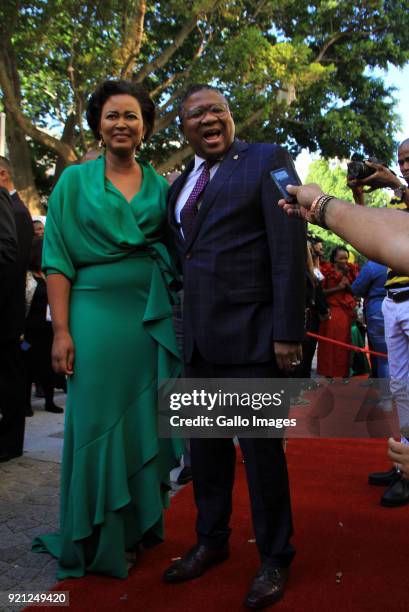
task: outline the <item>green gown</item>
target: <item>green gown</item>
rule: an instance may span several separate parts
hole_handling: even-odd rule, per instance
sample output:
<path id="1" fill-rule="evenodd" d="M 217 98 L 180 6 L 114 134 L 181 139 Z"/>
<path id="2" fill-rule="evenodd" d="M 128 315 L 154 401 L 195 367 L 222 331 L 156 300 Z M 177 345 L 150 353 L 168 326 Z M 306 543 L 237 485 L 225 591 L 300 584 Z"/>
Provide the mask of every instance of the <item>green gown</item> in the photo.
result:
<path id="1" fill-rule="evenodd" d="M 126 551 L 140 542 L 150 545 L 163 539 L 163 509 L 168 502 L 169 474 L 182 452 L 181 441 L 157 438 L 157 387 L 161 380 L 178 376 L 180 365 L 172 322 L 172 296 L 176 275 L 169 253 L 161 241 L 165 220 L 166 181 L 148 164 L 141 163 L 143 178 L 140 192 L 129 203 L 105 176 L 105 159 L 101 158 L 65 170 L 50 198 L 44 243 L 43 266 L 47 274 L 61 273 L 72 282 L 69 325 L 75 348 L 74 374 L 69 378 L 61 482 L 60 532 L 35 538 L 33 551 L 48 552 L 59 559 L 58 578 L 79 577 L 88 572 L 98 572 L 121 578 L 127 577 Z"/>

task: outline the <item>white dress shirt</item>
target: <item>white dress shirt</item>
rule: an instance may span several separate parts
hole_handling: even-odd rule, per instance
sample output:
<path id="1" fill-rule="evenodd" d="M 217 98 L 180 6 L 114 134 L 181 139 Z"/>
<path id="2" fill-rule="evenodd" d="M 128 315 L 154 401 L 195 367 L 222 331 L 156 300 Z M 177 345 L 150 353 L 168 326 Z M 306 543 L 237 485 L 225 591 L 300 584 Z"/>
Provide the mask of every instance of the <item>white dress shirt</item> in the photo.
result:
<path id="1" fill-rule="evenodd" d="M 203 164 L 206 160 L 196 155 L 195 154 L 194 162 L 194 166 L 192 170 L 188 175 L 185 183 L 178 196 L 175 207 L 175 218 L 183 236 L 183 233 L 180 223 L 180 215 L 181 211 L 188 199 L 197 181 L 203 170 Z M 210 169 L 210 180 L 212 180 L 220 165 L 220 162 L 216 162 Z M 197 203 L 199 209 L 203 194 L 202 195 Z"/>

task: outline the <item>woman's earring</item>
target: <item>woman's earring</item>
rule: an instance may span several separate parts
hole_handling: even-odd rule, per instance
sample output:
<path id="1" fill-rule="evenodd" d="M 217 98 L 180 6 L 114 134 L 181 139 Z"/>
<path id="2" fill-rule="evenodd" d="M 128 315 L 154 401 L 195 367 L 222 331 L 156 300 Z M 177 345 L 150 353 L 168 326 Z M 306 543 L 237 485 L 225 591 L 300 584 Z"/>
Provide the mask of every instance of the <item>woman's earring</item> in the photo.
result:
<path id="1" fill-rule="evenodd" d="M 101 148 L 105 147 L 105 143 L 102 137 L 101 138 L 99 142 L 99 148 Z"/>

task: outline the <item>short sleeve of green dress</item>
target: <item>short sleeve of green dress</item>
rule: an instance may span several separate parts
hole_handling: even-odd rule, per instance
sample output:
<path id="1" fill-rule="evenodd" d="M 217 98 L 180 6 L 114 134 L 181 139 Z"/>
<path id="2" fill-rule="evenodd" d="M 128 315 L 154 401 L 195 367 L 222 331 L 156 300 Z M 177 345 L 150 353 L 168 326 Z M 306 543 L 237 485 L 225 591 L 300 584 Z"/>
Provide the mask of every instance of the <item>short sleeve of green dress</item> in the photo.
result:
<path id="1" fill-rule="evenodd" d="M 63 274 L 72 282 L 69 325 L 75 348 L 74 373 L 68 382 L 61 488 L 60 532 L 36 538 L 32 550 L 52 553 L 59 561 L 58 578 L 81 577 L 87 572 L 98 572 L 122 578 L 128 576 L 124 550 L 132 549 L 139 541 L 152 544 L 163 539 L 163 508 L 167 505 L 169 471 L 175 466 L 182 451 L 181 441 L 157 438 L 157 386 L 162 379 L 178 377 L 180 364 L 172 323 L 172 292 L 177 273 L 161 238 L 165 221 L 167 182 L 148 164 L 141 164 L 143 175 L 141 189 L 130 203 L 105 177 L 104 157 L 96 160 L 68 168 L 61 177 L 50 199 L 44 240 L 43 267 L 47 274 Z"/>

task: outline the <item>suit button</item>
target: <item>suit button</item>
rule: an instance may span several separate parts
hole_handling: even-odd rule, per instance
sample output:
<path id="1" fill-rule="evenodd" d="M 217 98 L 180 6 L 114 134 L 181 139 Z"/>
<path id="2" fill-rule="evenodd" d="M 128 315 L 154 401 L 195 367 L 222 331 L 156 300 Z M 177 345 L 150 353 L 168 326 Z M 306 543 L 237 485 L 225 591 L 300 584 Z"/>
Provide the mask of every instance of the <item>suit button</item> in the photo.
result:
<path id="1" fill-rule="evenodd" d="M 185 255 L 185 257 L 188 261 L 189 260 L 192 258 L 192 254 L 191 252 L 187 252 Z"/>

